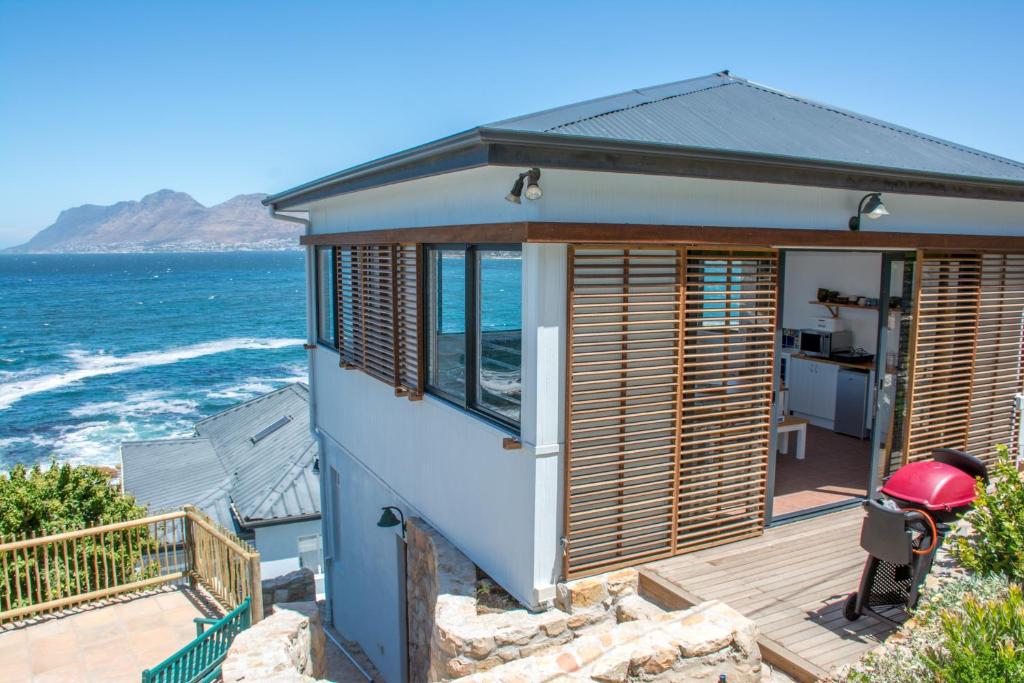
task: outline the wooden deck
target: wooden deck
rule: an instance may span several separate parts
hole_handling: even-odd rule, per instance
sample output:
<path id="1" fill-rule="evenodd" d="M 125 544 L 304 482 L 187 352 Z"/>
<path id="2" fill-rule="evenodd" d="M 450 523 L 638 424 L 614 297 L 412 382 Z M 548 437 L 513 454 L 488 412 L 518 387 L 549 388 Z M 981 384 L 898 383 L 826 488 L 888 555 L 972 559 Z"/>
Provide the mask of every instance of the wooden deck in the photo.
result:
<path id="1" fill-rule="evenodd" d="M 857 587 L 866 556 L 858 544 L 863 511 L 858 507 L 768 529 L 763 536 L 651 563 L 641 571 L 678 588 L 678 596 L 691 601 L 719 599 L 756 621 L 765 640 L 762 648 L 766 660 L 778 659 L 778 653 L 764 653 L 774 647 L 785 655 L 796 654 L 794 661 L 813 674 L 800 676 L 803 680 L 820 676 L 833 667 L 855 661 L 866 651 L 874 647 L 891 632 L 891 628 L 867 616 L 850 623 L 842 616 L 842 606 L 847 595 Z"/>

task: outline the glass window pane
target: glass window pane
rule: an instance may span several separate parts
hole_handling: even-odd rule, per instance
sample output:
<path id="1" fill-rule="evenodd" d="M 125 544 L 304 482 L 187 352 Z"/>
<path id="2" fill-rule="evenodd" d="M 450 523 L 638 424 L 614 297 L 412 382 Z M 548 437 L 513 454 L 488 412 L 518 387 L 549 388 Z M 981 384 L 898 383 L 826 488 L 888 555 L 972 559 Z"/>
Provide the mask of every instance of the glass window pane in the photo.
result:
<path id="1" fill-rule="evenodd" d="M 466 259 L 464 251 L 433 249 L 430 253 L 429 289 L 430 307 L 428 378 L 431 385 L 454 400 L 465 403 L 465 370 L 466 366 L 465 331 L 465 270 Z"/>
<path id="2" fill-rule="evenodd" d="M 309 568 L 316 574 L 322 574 L 322 556 L 321 539 L 319 535 L 299 536 L 298 541 L 299 563 L 301 568 Z"/>
<path id="3" fill-rule="evenodd" d="M 334 295 L 333 274 L 333 247 L 319 247 L 317 251 L 318 323 L 318 335 L 321 340 L 327 342 L 332 346 L 336 346 L 336 336 L 335 323 L 336 307 Z"/>
<path id="4" fill-rule="evenodd" d="M 517 424 L 520 420 L 521 368 L 521 292 L 522 258 L 520 251 L 481 250 L 477 252 L 477 269 L 479 282 L 477 352 L 479 360 L 476 401 L 479 406 Z"/>

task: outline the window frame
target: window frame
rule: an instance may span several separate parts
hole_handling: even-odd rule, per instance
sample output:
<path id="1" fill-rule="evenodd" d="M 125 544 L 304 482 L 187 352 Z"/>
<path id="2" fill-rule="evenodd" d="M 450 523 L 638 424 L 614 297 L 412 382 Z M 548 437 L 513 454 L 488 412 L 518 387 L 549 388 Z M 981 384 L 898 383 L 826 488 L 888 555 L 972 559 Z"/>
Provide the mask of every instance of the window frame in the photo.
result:
<path id="1" fill-rule="evenodd" d="M 318 569 L 320 570 L 313 573 L 321 576 L 324 572 L 324 548 L 322 534 L 315 533 L 313 534 L 305 534 L 297 535 L 296 540 L 296 546 L 297 558 L 300 568 L 309 568 L 303 566 L 303 555 L 302 544 L 303 540 L 315 539 L 317 545 L 315 551 L 318 555 L 319 560 Z"/>
<path id="2" fill-rule="evenodd" d="M 422 246 L 425 266 L 422 270 L 422 279 L 420 286 L 423 293 L 425 318 L 423 346 L 426 372 L 423 382 L 424 392 L 475 416 L 479 417 L 518 437 L 521 431 L 522 411 L 517 422 L 482 405 L 477 398 L 480 367 L 480 360 L 478 351 L 481 332 L 480 297 L 481 284 L 478 263 L 478 254 L 482 251 L 509 251 L 522 253 L 522 243 L 427 243 Z M 464 324 L 464 346 L 465 368 L 464 397 L 458 397 L 433 384 L 430 370 L 433 347 L 431 340 L 437 315 L 436 302 L 432 299 L 436 288 L 431 287 L 431 273 L 433 269 L 433 253 L 435 252 L 450 251 L 461 252 L 464 256 L 465 279 Z M 522 384 L 522 316 L 520 318 L 520 384 Z M 520 317 L 522 300 L 522 281 L 520 277 Z"/>
<path id="3" fill-rule="evenodd" d="M 331 245 L 319 245 L 314 247 L 315 323 L 317 344 L 339 351 L 339 333 L 337 265 L 338 248 Z M 330 304 L 333 323 L 332 328 L 333 340 L 322 337 L 323 302 L 321 280 L 323 273 L 321 255 L 324 250 L 330 250 L 330 283 L 331 298 Z"/>

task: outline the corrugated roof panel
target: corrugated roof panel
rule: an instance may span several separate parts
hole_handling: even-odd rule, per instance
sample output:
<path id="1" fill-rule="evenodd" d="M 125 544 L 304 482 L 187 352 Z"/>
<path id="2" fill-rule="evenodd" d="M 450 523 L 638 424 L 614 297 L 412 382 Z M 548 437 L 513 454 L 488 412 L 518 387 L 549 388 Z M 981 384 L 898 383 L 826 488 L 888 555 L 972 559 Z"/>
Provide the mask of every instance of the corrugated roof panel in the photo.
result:
<path id="1" fill-rule="evenodd" d="M 320 514 L 319 478 L 312 472 L 312 464 L 317 454 L 317 447 L 309 432 L 308 391 L 304 384 L 295 383 L 238 405 L 198 422 L 195 439 L 126 443 L 122 445 L 123 475 L 126 489 L 155 508 L 172 508 L 192 503 L 223 523 L 227 514 L 228 526 L 232 526 L 230 508 L 231 503 L 245 521 L 262 521 Z M 290 418 L 255 442 L 252 438 L 286 417 Z"/>
<path id="2" fill-rule="evenodd" d="M 1024 164 L 973 149 L 866 116 L 796 96 L 725 74 L 714 75 L 615 95 L 498 122 L 484 128 L 538 132 L 594 139 L 608 139 L 748 153 L 977 178 L 1024 181 Z"/>

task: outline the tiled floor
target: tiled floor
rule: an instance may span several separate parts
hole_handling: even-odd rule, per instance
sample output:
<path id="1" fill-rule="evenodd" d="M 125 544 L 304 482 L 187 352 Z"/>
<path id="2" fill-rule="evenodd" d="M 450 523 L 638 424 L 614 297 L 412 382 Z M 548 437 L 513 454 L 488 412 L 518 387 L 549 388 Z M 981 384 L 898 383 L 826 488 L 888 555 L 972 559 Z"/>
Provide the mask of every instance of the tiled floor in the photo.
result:
<path id="1" fill-rule="evenodd" d="M 778 454 L 776 462 L 775 496 L 773 500 L 773 515 L 777 516 L 800 510 L 837 502 L 855 496 L 865 496 L 870 466 L 871 442 L 809 425 L 805 460 L 795 459 L 795 447 L 791 447 L 788 455 Z"/>
<path id="2" fill-rule="evenodd" d="M 87 682 L 117 683 L 122 681 L 138 683 L 143 670 L 161 662 L 195 637 L 194 617 L 210 616 L 208 605 L 200 603 L 188 589 L 169 589 L 157 593 L 131 599 L 126 598 L 108 602 L 105 606 L 92 606 L 61 616 L 43 618 L 28 625 L 0 628 L 0 683 Z"/>

